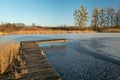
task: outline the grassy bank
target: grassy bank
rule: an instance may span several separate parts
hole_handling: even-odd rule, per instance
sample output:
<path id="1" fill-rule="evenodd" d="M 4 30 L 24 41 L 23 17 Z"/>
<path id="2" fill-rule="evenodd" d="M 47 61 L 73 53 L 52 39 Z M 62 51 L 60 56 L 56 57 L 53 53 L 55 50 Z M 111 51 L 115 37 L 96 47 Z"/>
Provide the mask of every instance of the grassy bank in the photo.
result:
<path id="1" fill-rule="evenodd" d="M 102 31 L 105 32 L 120 32 L 120 28 L 106 28 Z"/>
<path id="2" fill-rule="evenodd" d="M 21 28 L 17 30 L 9 31 L 2 31 L 0 32 L 0 36 L 14 34 L 60 34 L 75 33 L 89 33 L 104 32 L 120 32 L 120 28 L 113 28 L 115 27 L 108 28 L 110 27 L 100 28 L 101 27 L 94 28 L 88 27 L 90 28 L 84 28 L 80 29 L 79 27 L 55 27 L 47 28 L 49 27 L 44 28 L 36 27 L 31 27 L 29 28 Z"/>
<path id="3" fill-rule="evenodd" d="M 13 60 L 17 57 L 19 50 L 19 44 L 13 41 L 1 41 L 0 44 L 0 76 L 4 74 L 4 72 L 5 74 L 7 70 L 10 66 L 11 68 L 12 63 L 13 65 Z"/>
<path id="4" fill-rule="evenodd" d="M 0 32 L 0 36 L 14 34 L 61 34 L 74 33 L 95 33 L 97 31 L 89 30 L 83 30 L 85 31 L 77 30 L 51 30 L 47 29 L 45 30 L 21 30 L 9 32 Z"/>
<path id="5" fill-rule="evenodd" d="M 47 29 L 49 30 L 45 29 L 47 30 L 25 30 L 27 31 L 24 30 L 14 31 L 13 34 L 57 34 L 70 33 L 83 33 L 90 32 L 94 32 L 96 31 L 88 30 L 83 30 L 85 31 L 77 30 L 53 30 Z"/>

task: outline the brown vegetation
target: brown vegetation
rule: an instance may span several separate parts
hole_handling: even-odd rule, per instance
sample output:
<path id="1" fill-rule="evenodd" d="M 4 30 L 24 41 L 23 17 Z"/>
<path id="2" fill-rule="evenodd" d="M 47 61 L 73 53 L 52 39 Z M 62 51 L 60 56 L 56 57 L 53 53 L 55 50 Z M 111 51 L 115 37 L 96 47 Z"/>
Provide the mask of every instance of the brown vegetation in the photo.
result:
<path id="1" fill-rule="evenodd" d="M 14 60 L 17 56 L 19 51 L 19 44 L 13 41 L 1 41 L 0 44 L 0 75 L 4 74 L 7 70 L 9 66 L 10 68 L 11 66 L 12 65 Z"/>
<path id="2" fill-rule="evenodd" d="M 15 23 L 14 26 L 16 27 L 12 27 L 13 24 L 9 24 L 12 25 L 8 27 L 8 25 L 7 27 L 5 26 L 3 25 L 6 25 L 6 24 L 2 25 L 0 25 L 0 35 L 4 35 L 15 34 L 57 34 L 72 33 L 88 33 L 103 32 L 120 32 L 120 27 L 98 27 L 100 26 L 96 27 L 84 27 L 84 28 L 72 26 L 65 26 L 61 27 L 63 26 L 59 27 L 48 27 L 34 26 L 24 26 L 22 27 L 18 26 L 20 27 L 15 26 Z M 1 27 L 3 26 L 4 26 L 5 27 Z M 4 28 L 6 29 L 1 29 Z"/>
<path id="3" fill-rule="evenodd" d="M 81 33 L 92 32 L 96 32 L 90 29 L 84 28 L 82 28 L 82 29 L 78 27 L 72 26 L 68 26 L 54 27 L 48 27 L 34 26 L 27 26 L 23 25 L 25 26 L 18 25 L 18 23 L 14 24 L 8 23 L 5 24 L 1 24 L 0 27 L 0 35 L 16 34 L 55 34 L 70 33 Z"/>

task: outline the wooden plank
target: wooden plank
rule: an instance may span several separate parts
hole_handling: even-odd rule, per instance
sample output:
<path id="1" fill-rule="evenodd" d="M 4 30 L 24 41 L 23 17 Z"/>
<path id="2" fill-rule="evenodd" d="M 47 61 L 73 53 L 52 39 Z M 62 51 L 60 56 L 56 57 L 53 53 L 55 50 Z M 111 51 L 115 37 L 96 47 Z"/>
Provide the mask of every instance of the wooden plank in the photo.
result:
<path id="1" fill-rule="evenodd" d="M 42 40 L 30 41 L 22 41 L 21 44 L 27 43 L 26 44 L 32 43 L 30 44 L 37 43 L 45 43 L 58 42 L 68 42 L 70 40 L 66 39 L 51 39 L 47 40 Z"/>
<path id="2" fill-rule="evenodd" d="M 47 57 L 43 56 L 30 56 L 32 57 L 24 58 L 25 61 L 29 61 L 32 60 L 30 61 L 34 60 L 38 60 L 36 61 L 41 60 L 43 60 Z"/>
<path id="3" fill-rule="evenodd" d="M 50 63 L 49 64 L 47 60 L 46 62 L 37 63 L 39 62 L 33 63 L 31 64 L 27 63 L 23 66 L 20 68 L 27 67 L 28 68 L 33 67 L 37 67 L 45 65 L 49 65 Z"/>
<path id="4" fill-rule="evenodd" d="M 49 43 L 62 42 L 68 42 L 68 40 L 66 39 L 53 39 L 51 40 L 37 40 L 37 43 L 43 44 L 41 43 L 45 44 L 43 43 Z"/>
<path id="5" fill-rule="evenodd" d="M 56 74 L 56 73 L 50 70 L 45 70 L 43 71 L 42 71 L 30 73 L 23 75 L 22 76 L 21 80 L 22 79 L 29 80 L 33 78 L 33 77 L 36 79 L 44 80 L 49 80 L 50 79 L 50 76 L 51 78 L 54 77 L 54 78 L 50 80 L 57 80 L 61 78 L 57 75 Z M 51 75 L 51 74 L 52 74 L 53 75 Z M 34 76 L 35 76 L 36 77 L 34 77 Z M 49 78 L 49 79 L 48 79 L 48 78 Z"/>

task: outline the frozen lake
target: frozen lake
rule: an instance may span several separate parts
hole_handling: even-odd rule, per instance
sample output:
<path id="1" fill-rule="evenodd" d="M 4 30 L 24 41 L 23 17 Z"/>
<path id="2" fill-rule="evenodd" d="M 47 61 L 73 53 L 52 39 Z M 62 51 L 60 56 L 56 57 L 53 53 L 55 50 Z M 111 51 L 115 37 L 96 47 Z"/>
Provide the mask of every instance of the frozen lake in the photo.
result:
<path id="1" fill-rule="evenodd" d="M 49 59 L 55 69 L 59 74 L 62 78 L 62 80 L 120 80 L 120 33 L 97 33 L 89 34 L 91 33 L 88 33 L 84 34 L 55 34 L 45 35 L 47 34 L 37 35 L 33 34 L 31 35 L 14 35 L 4 36 L 0 37 L 0 40 L 15 40 L 19 42 L 20 41 L 28 40 L 49 39 L 65 38 L 70 40 L 70 42 L 66 45 L 68 46 L 62 46 L 50 47 L 50 44 L 44 45 L 40 45 L 44 50 L 48 59 Z"/>

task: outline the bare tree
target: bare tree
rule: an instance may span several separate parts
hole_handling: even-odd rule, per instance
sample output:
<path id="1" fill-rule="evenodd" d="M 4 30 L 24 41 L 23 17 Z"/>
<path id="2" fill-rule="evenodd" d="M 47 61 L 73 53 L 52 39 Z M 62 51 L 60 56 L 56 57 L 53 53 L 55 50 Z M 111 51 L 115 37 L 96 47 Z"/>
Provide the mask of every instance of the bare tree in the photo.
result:
<path id="1" fill-rule="evenodd" d="M 98 27 L 99 15 L 99 10 L 96 6 L 96 8 L 94 8 L 92 15 L 92 26 L 96 29 Z"/>
<path id="2" fill-rule="evenodd" d="M 76 25 L 80 27 L 81 29 L 84 25 L 85 28 L 86 23 L 88 20 L 88 12 L 86 8 L 87 7 L 81 6 L 80 8 L 75 10 L 74 14 L 74 18 Z"/>
<path id="3" fill-rule="evenodd" d="M 115 25 L 115 10 L 112 8 L 108 8 L 107 11 L 106 22 L 107 20 L 107 26 L 112 27 L 116 26 Z"/>
<path id="4" fill-rule="evenodd" d="M 99 21 L 100 27 L 103 27 L 101 28 L 105 27 L 105 11 L 102 7 L 102 9 L 100 9 L 99 14 Z"/>
<path id="5" fill-rule="evenodd" d="M 115 14 L 115 27 L 120 27 L 120 7 L 119 7 Z"/>

